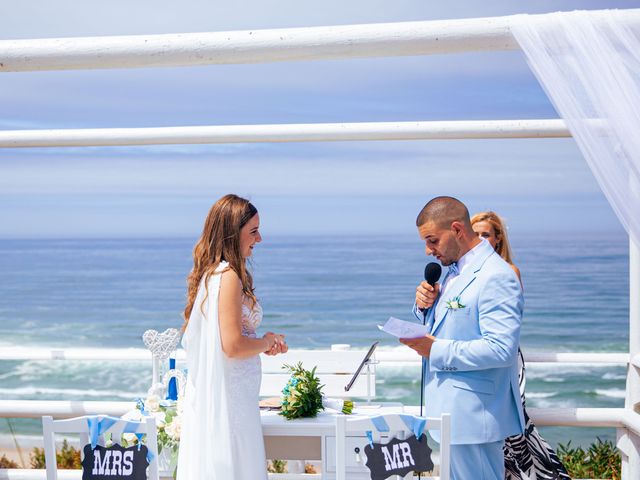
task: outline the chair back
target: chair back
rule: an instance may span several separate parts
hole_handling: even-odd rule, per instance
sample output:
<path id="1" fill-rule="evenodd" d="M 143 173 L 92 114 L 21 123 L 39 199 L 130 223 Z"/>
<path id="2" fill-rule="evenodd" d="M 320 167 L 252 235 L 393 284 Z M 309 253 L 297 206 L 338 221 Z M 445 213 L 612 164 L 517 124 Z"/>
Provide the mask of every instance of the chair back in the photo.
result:
<path id="1" fill-rule="evenodd" d="M 394 413 L 375 416 L 361 416 L 352 418 L 348 415 L 340 415 L 336 416 L 335 458 L 336 480 L 346 480 L 349 467 L 352 466 L 359 469 L 366 463 L 365 447 L 371 440 L 378 441 L 382 436 L 387 443 L 394 438 L 403 439 L 416 433 L 411 426 L 420 425 L 420 430 L 439 430 L 441 438 L 440 447 L 440 472 L 439 476 L 427 478 L 442 480 L 450 480 L 450 453 L 451 423 L 449 414 L 444 414 L 440 417 L 421 417 Z M 347 455 L 354 455 L 357 460 L 357 466 L 348 461 Z"/>
<path id="2" fill-rule="evenodd" d="M 150 454 L 150 459 L 147 474 L 148 480 L 159 480 L 158 463 L 157 434 L 154 416 L 145 417 L 143 421 L 132 421 L 100 415 L 96 416 L 85 416 L 68 419 L 55 420 L 50 416 L 42 416 L 45 459 L 46 465 L 46 480 L 58 480 L 55 440 L 55 433 L 79 433 L 81 442 L 81 455 L 83 456 L 84 445 L 88 444 L 90 439 L 90 422 L 99 425 L 106 419 L 108 427 L 97 431 L 99 437 L 97 443 L 104 446 L 104 434 L 110 433 L 113 438 L 121 439 L 123 433 L 135 433 L 146 434 L 146 440 L 145 444 Z"/>
<path id="3" fill-rule="evenodd" d="M 282 390 L 291 376 L 282 368 L 285 364 L 294 365 L 301 361 L 304 367 L 309 370 L 315 367 L 320 383 L 324 385 L 323 392 L 325 396 L 337 398 L 357 398 L 371 400 L 376 396 L 375 385 L 375 354 L 363 368 L 349 391 L 344 391 L 346 386 L 358 368 L 366 353 L 365 351 L 351 350 L 342 351 L 326 350 L 291 350 L 285 354 L 274 356 L 262 356 L 262 378 L 260 396 L 265 397 L 281 396 Z"/>

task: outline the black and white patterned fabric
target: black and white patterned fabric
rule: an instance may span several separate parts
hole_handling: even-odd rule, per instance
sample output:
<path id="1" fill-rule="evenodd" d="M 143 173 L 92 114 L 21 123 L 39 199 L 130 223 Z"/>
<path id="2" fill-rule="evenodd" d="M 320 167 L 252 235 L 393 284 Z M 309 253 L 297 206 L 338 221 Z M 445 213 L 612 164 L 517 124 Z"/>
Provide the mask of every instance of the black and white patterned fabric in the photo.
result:
<path id="1" fill-rule="evenodd" d="M 523 406 L 525 422 L 525 430 L 524 434 L 506 438 L 504 446 L 505 468 L 505 480 L 570 480 L 570 477 L 551 446 L 541 437 L 538 431 L 526 412 L 525 397 L 525 388 L 526 382 L 524 358 L 519 350 L 520 363 L 519 378 L 519 386 L 521 399 Z"/>

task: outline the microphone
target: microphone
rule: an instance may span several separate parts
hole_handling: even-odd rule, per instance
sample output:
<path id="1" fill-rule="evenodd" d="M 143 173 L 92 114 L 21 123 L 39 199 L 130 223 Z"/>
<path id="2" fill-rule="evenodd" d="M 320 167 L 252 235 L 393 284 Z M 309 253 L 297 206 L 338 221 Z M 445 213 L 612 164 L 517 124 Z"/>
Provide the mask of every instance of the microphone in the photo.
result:
<path id="1" fill-rule="evenodd" d="M 441 265 L 435 262 L 430 262 L 432 263 L 427 264 L 424 271 L 424 277 L 428 284 L 433 287 L 441 275 L 442 270 Z"/>

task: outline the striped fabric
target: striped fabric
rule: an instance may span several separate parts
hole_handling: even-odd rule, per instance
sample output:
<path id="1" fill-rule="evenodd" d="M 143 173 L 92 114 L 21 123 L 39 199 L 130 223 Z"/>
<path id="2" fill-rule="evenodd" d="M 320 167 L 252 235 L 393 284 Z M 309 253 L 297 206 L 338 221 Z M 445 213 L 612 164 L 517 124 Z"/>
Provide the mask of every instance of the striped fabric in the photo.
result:
<path id="1" fill-rule="evenodd" d="M 570 477 L 551 446 L 541 437 L 538 431 L 526 412 L 525 403 L 525 387 L 526 383 L 524 358 L 519 350 L 520 361 L 519 382 L 520 393 L 526 425 L 524 434 L 507 438 L 504 445 L 505 469 L 505 480 L 570 480 Z"/>

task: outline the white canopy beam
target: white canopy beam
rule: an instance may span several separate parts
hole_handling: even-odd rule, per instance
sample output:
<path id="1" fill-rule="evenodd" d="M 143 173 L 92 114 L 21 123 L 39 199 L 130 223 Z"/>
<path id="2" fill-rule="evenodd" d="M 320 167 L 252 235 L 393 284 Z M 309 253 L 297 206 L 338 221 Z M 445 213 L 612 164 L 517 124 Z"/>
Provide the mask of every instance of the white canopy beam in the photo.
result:
<path id="1" fill-rule="evenodd" d="M 309 124 L 210 126 L 140 128 L 67 129 L 55 130 L 26 130 L 0 131 L 0 148 L 33 147 L 65 147 L 188 144 L 250 143 L 263 142 L 320 142 L 343 141 L 398 140 L 475 139 L 521 138 L 558 138 L 571 136 L 562 120 L 497 120 L 490 121 L 384 122 Z"/>
<path id="2" fill-rule="evenodd" d="M 262 63 L 283 61 L 417 55 L 489 50 L 510 50 L 519 48 L 509 31 L 509 17 L 445 21 L 414 22 L 223 32 L 49 39 L 0 41 L 0 71 L 22 71 L 151 67 L 167 67 L 214 64 Z"/>
<path id="3" fill-rule="evenodd" d="M 421 55 L 520 49 L 509 28 L 514 16 L 484 18 L 395 23 L 222 32 L 73 38 L 13 40 L 0 41 L 0 72 L 51 70 L 162 67 L 171 67 L 193 65 L 258 63 L 310 60 Z M 640 23 L 640 15 L 637 10 L 629 10 L 624 20 L 636 24 Z M 595 10 L 589 13 L 598 17 L 602 12 Z"/>

